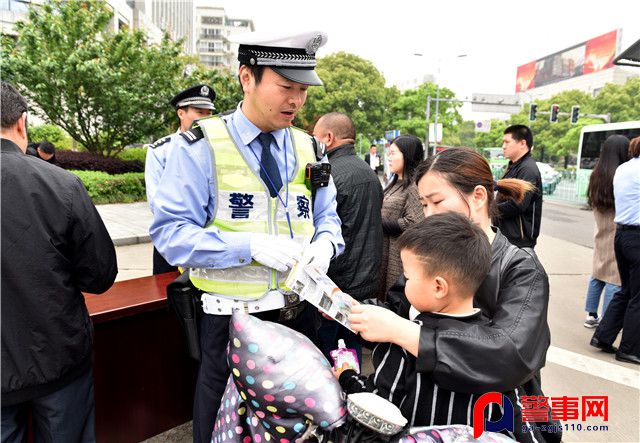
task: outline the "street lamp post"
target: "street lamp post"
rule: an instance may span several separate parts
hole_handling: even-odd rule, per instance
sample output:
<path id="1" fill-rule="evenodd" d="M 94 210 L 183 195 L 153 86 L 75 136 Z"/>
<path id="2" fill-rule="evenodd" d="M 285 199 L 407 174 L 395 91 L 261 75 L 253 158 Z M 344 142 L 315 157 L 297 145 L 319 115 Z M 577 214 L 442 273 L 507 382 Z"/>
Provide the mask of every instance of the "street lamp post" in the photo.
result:
<path id="1" fill-rule="evenodd" d="M 434 123 L 434 144 L 433 153 L 435 156 L 437 143 L 438 133 L 438 128 L 440 92 L 440 84 L 439 80 L 440 70 L 440 66 L 443 58 L 437 58 L 437 73 L 434 82 L 436 86 L 435 110 Z M 430 133 L 429 129 L 430 109 L 430 97 L 427 97 L 426 120 L 426 127 L 427 136 L 425 141 L 425 145 L 427 152 L 429 145 L 429 137 Z M 455 56 L 455 59 L 458 59 L 467 57 L 467 54 L 460 54 Z M 414 56 L 421 57 L 424 55 L 421 53 L 414 53 Z"/>

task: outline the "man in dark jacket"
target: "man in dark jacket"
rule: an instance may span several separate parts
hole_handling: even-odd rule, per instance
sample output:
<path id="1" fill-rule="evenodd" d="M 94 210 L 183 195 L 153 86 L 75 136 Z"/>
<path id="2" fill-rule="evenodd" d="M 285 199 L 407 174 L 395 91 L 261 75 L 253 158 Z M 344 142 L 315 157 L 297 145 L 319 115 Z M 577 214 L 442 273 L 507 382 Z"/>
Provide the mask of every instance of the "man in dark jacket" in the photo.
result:
<path id="1" fill-rule="evenodd" d="M 534 158 L 530 154 L 533 144 L 533 136 L 529 127 L 522 125 L 512 125 L 505 129 L 503 139 L 504 156 L 510 160 L 508 168 L 503 178 L 513 178 L 528 181 L 534 185 L 535 189 L 526 193 L 524 200 L 519 204 L 509 200 L 496 199 L 500 215 L 494 222 L 511 243 L 522 248 L 526 247 L 534 248 L 539 234 L 542 210 L 542 184 L 541 175 Z"/>
<path id="2" fill-rule="evenodd" d="M 27 419 L 30 408 L 35 441 L 72 442 L 95 441 L 95 409 L 92 372 L 92 324 L 81 291 L 101 294 L 111 286 L 117 273 L 116 257 L 112 241 L 86 190 L 78 178 L 62 169 L 25 154 L 27 146 L 27 104 L 23 97 L 9 84 L 2 82 L 0 139 L 2 184 L 1 261 L 2 411 L 2 441 L 26 441 Z"/>
<path id="3" fill-rule="evenodd" d="M 28 143 L 26 154 L 37 157 L 49 163 L 54 164 L 56 163 L 55 151 L 55 147 L 53 143 L 46 141 L 43 141 L 35 143 Z"/>
<path id="4" fill-rule="evenodd" d="M 321 117 L 316 124 L 313 132 L 315 137 L 326 145 L 328 159 L 332 168 L 331 172 L 337 191 L 337 212 L 341 220 L 342 235 L 345 242 L 345 252 L 332 261 L 327 274 L 337 285 L 340 289 L 349 294 L 357 300 L 363 300 L 375 296 L 382 257 L 382 242 L 383 238 L 381 216 L 381 209 L 383 197 L 381 184 L 376 174 L 369 165 L 356 156 L 354 145 L 356 136 L 354 124 L 348 116 L 340 113 L 332 112 Z M 343 333 L 347 347 L 359 349 L 359 345 L 355 335 L 346 330 L 338 330 L 342 327 L 336 322 L 324 320 L 319 332 L 323 352 L 328 355 L 329 351 L 336 348 L 338 332 Z"/>

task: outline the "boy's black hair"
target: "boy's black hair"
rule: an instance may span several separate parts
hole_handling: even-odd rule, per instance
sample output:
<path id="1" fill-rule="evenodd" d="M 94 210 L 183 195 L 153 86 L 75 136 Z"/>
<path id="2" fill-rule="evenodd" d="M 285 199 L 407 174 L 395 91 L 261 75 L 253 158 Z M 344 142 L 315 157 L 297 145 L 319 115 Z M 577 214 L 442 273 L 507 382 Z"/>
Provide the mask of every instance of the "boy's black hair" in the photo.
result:
<path id="1" fill-rule="evenodd" d="M 424 270 L 426 275 L 432 276 L 440 274 L 448 277 L 474 294 L 488 274 L 491 264 L 491 246 L 485 233 L 466 216 L 452 212 L 433 215 L 413 225 L 400 236 L 398 246 L 400 250 L 409 250 L 425 263 Z"/>

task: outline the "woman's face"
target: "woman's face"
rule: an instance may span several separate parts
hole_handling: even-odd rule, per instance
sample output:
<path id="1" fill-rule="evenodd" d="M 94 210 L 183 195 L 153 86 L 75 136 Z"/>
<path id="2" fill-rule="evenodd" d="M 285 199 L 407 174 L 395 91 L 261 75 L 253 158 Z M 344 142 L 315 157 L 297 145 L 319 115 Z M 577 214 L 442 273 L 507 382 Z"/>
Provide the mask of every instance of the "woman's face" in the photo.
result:
<path id="1" fill-rule="evenodd" d="M 404 158 L 402 153 L 396 144 L 391 144 L 388 159 L 390 170 L 391 172 L 396 174 L 400 176 L 403 174 L 404 168 Z"/>
<path id="2" fill-rule="evenodd" d="M 425 217 L 432 215 L 453 211 L 470 217 L 475 222 L 479 222 L 474 218 L 475 211 L 470 210 L 474 204 L 472 197 L 464 195 L 451 185 L 444 175 L 438 172 L 429 172 L 422 177 L 418 183 L 418 187 L 420 199 Z"/>

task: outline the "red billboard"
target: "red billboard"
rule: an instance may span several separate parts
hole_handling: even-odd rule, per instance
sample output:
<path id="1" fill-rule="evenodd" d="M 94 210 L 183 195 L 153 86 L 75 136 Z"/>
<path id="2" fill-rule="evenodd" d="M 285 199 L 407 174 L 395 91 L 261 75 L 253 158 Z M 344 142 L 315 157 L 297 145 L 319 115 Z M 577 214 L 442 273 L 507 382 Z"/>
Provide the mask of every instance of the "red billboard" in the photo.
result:
<path id="1" fill-rule="evenodd" d="M 518 67 L 516 82 L 516 92 L 520 92 L 578 76 L 603 70 L 613 67 L 612 63 L 618 51 L 619 31 L 615 30 L 553 54 Z"/>

